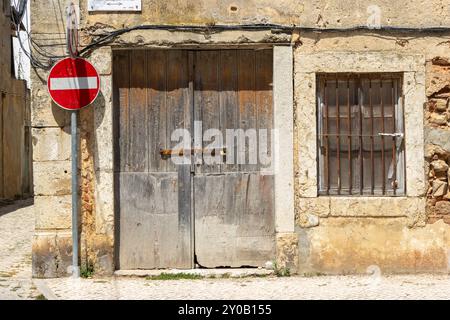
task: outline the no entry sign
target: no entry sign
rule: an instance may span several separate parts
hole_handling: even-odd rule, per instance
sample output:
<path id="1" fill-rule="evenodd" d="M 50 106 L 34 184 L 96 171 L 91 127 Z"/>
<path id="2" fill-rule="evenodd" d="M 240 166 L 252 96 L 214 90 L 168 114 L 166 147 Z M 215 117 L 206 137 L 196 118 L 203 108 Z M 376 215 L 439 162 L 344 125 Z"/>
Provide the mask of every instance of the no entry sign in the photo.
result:
<path id="1" fill-rule="evenodd" d="M 51 70 L 48 79 L 47 85 L 49 93 L 56 104 L 61 107 L 68 110 L 75 110 L 80 109 L 92 103 L 96 98 L 99 92 L 100 86 L 100 79 L 98 73 L 93 65 L 85 59 L 79 58 L 67 58 L 59 61 Z"/>

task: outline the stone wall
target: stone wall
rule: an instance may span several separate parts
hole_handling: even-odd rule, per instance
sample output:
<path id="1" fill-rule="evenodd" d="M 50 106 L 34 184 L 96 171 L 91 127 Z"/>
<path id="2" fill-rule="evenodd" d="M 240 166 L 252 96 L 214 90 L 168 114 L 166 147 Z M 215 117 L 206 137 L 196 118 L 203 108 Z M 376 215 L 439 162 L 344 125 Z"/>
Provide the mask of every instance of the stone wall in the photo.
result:
<path id="1" fill-rule="evenodd" d="M 450 2 L 440 0 L 415 0 L 394 2 L 389 0 L 361 0 L 357 1 L 341 0 L 328 1 L 318 0 L 301 1 L 295 0 L 185 0 L 142 0 L 142 13 L 124 13 L 114 14 L 108 13 L 84 14 L 84 19 L 87 26 L 102 25 L 114 28 L 144 24 L 199 24 L 203 25 L 224 24 L 272 23 L 290 25 L 300 25 L 310 27 L 351 27 L 357 25 L 366 25 L 368 21 L 375 14 L 379 14 L 381 24 L 391 26 L 433 26 L 450 25 Z M 81 8 L 86 11 L 87 0 L 80 0 Z"/>
<path id="2" fill-rule="evenodd" d="M 450 173 L 449 169 L 450 153 L 450 114 L 449 110 L 450 88 L 450 59 L 441 57 L 436 57 L 427 62 L 427 85 L 426 92 L 428 101 L 425 107 L 426 140 L 425 153 L 429 187 L 427 193 L 427 209 L 428 223 L 434 223 L 441 218 L 445 223 L 450 224 L 450 200 L 449 179 Z"/>
<path id="3" fill-rule="evenodd" d="M 292 43 L 294 50 L 295 127 L 294 136 L 296 233 L 278 234 L 278 265 L 300 272 L 352 273 L 365 272 L 367 267 L 374 264 L 380 266 L 383 272 L 444 272 L 448 267 L 450 232 L 443 210 L 448 206 L 445 187 L 450 155 L 448 120 L 444 106 L 449 84 L 447 59 L 450 48 L 450 34 L 355 31 L 322 33 L 294 30 L 293 34 L 268 30 L 212 32 L 175 32 L 163 30 L 141 30 L 123 34 L 105 47 L 94 50 L 89 57 L 101 75 L 101 93 L 94 105 L 83 110 L 80 115 L 80 208 L 81 256 L 82 268 L 92 267 L 96 274 L 110 274 L 114 269 L 114 191 L 112 115 L 112 50 L 126 47 L 149 48 L 269 46 Z M 424 68 L 427 63 L 427 101 L 422 90 L 411 91 L 411 100 L 415 105 L 420 102 L 420 112 L 411 112 L 411 117 L 419 117 L 425 111 L 426 163 L 420 149 L 418 161 L 407 162 L 414 175 L 412 185 L 421 185 L 410 196 L 399 199 L 340 198 L 336 199 L 318 197 L 314 179 L 315 167 L 303 176 L 299 171 L 316 158 L 315 134 L 302 134 L 298 125 L 299 117 L 310 117 L 315 122 L 315 110 L 304 108 L 304 102 L 315 104 L 315 97 L 304 93 L 315 87 L 315 74 L 299 64 L 305 56 L 321 53 L 330 58 L 322 71 L 328 72 L 345 61 L 337 58 L 336 52 L 343 54 L 348 64 L 353 53 L 359 53 L 359 62 L 384 52 L 391 58 L 385 60 L 395 67 L 397 56 L 413 56 L 400 72 L 407 71 L 409 62 Z M 70 146 L 70 115 L 52 104 L 46 90 L 46 71 L 35 70 L 32 75 L 32 116 L 34 147 L 36 231 L 33 243 L 33 276 L 50 277 L 66 275 L 71 261 Z M 367 10 L 373 1 L 336 1 L 332 3 L 316 0 L 303 3 L 291 0 L 274 1 L 218 1 L 214 0 L 144 1 L 142 13 L 88 14 L 86 8 L 87 0 L 81 0 L 81 45 L 87 45 L 101 33 L 124 27 L 145 24 L 197 24 L 207 26 L 218 24 L 271 23 L 316 27 L 345 27 L 365 25 L 372 12 Z M 423 26 L 450 25 L 449 4 L 440 0 L 427 1 L 415 0 L 404 3 L 380 0 L 381 24 L 395 26 Z M 33 36 L 52 53 L 64 56 L 64 10 L 67 0 L 36 0 L 31 2 Z M 425 72 L 409 72 L 405 77 L 409 87 L 425 86 Z M 430 186 L 436 189 L 427 195 L 426 174 L 430 177 Z M 410 143 L 413 148 L 424 145 L 422 138 Z"/>

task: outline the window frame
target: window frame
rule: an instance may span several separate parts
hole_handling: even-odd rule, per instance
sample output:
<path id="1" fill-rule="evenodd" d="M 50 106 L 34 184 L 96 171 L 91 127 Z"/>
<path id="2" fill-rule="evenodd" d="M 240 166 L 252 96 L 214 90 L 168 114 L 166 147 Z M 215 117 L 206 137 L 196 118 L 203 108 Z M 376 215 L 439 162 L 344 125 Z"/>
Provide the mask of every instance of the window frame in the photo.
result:
<path id="1" fill-rule="evenodd" d="M 406 153 L 405 138 L 406 134 L 405 121 L 405 112 L 403 82 L 403 72 L 340 72 L 334 73 L 320 72 L 315 74 L 316 88 L 316 114 L 317 175 L 317 196 L 380 197 L 399 197 L 406 196 Z M 395 120 L 394 131 L 403 135 L 394 138 L 395 145 L 389 141 L 390 137 L 379 136 L 383 147 L 380 165 L 384 163 L 385 173 L 381 184 L 375 183 L 376 169 L 374 157 L 374 141 L 378 135 L 372 130 L 371 135 L 363 134 L 363 119 L 363 114 L 368 106 L 367 100 L 364 96 L 364 88 L 363 81 L 380 81 L 384 82 L 391 80 L 393 85 L 392 102 L 384 104 L 385 107 L 392 106 L 394 111 L 390 117 L 383 113 L 383 127 L 388 119 Z M 341 132 L 333 134 L 331 130 L 324 134 L 322 130 L 324 126 L 323 113 L 326 96 L 324 86 L 326 81 L 330 81 L 339 88 L 339 82 L 347 80 L 348 89 L 351 80 L 353 84 L 353 92 L 347 89 L 348 101 L 343 107 L 350 107 L 350 93 L 357 104 L 357 113 L 359 117 L 359 123 L 356 127 L 358 134 L 352 134 L 354 126 L 352 122 L 347 132 Z M 340 155 L 338 159 L 338 179 L 337 186 L 332 187 L 330 169 L 330 158 L 322 152 L 323 144 L 327 144 L 326 150 L 330 149 L 329 142 L 331 136 L 340 137 L 337 149 Z M 349 143 L 346 150 L 353 150 L 352 139 L 358 139 L 358 154 L 355 162 L 354 155 L 349 155 L 354 151 L 348 151 L 347 167 L 342 166 L 341 162 L 343 153 L 340 149 L 342 138 Z M 365 168 L 364 144 L 371 140 L 369 171 L 371 171 L 369 188 L 366 187 L 364 173 Z M 371 114 L 368 120 L 374 125 L 374 117 L 372 101 L 372 84 L 370 90 L 370 98 Z M 392 145 L 391 155 L 392 159 L 390 163 L 386 155 L 386 145 Z M 343 174 L 343 170 L 347 176 L 347 188 L 342 187 L 341 182 Z M 389 178 L 390 169 L 394 171 L 395 178 Z M 354 121 L 351 116 L 347 114 L 349 121 Z M 359 183 L 354 187 L 353 183 L 359 179 Z M 396 187 L 393 186 L 392 181 L 396 182 Z M 329 170 L 326 175 L 323 170 Z M 390 132 L 386 128 L 384 132 Z M 355 179 L 355 173 L 359 178 Z M 325 162 L 328 167 L 324 168 Z M 353 109 L 356 104 L 351 105 Z M 378 87 L 382 90 L 382 85 Z M 379 104 L 383 106 L 383 101 Z"/>

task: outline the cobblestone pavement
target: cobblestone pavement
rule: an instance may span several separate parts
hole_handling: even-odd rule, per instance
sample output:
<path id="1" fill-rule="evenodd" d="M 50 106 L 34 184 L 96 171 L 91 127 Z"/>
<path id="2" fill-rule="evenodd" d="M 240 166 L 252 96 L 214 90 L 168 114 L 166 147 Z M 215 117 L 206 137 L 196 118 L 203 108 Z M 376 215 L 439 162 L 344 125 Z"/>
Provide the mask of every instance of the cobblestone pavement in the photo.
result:
<path id="1" fill-rule="evenodd" d="M 409 275 L 407 276 L 383 276 L 379 277 L 365 276 L 335 276 L 297 277 L 279 278 L 274 277 L 260 278 L 183 280 L 147 280 L 143 278 L 68 279 L 56 279 L 46 280 L 46 283 L 57 299 L 178 299 L 186 300 L 193 299 L 450 299 L 450 276 L 444 275 Z"/>
<path id="2" fill-rule="evenodd" d="M 83 279 L 64 278 L 60 279 L 34 280 L 40 291 L 49 299 L 242 299 L 450 299 L 450 275 L 416 275 L 386 276 L 381 274 L 370 276 L 326 276 L 302 277 L 298 276 L 285 278 L 267 277 L 231 279 L 169 280 L 148 280 L 144 278 L 118 277 Z M 34 225 L 33 208 L 30 201 L 21 201 L 0 208 L 0 299 L 36 299 L 40 294 L 31 280 L 31 243 Z"/>
<path id="3" fill-rule="evenodd" d="M 12 204 L 0 207 L 0 299 L 35 299 L 39 294 L 31 280 L 31 247 L 34 224 L 34 217 L 33 213 L 32 200 L 18 201 Z"/>

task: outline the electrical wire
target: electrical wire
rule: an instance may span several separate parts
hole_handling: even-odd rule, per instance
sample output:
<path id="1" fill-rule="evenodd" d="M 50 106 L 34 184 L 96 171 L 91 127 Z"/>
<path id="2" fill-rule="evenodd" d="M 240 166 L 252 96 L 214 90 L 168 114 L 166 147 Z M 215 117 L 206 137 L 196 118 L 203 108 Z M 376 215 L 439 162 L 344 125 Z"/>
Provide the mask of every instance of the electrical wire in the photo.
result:
<path id="1" fill-rule="evenodd" d="M 30 60 L 32 67 L 49 70 L 57 60 L 70 56 L 74 57 L 79 56 L 86 56 L 95 49 L 109 44 L 116 38 L 126 33 L 139 30 L 158 30 L 188 32 L 194 32 L 215 33 L 225 31 L 247 31 L 270 30 L 274 32 L 280 32 L 291 33 L 295 30 L 307 32 L 328 33 L 340 33 L 360 31 L 375 33 L 393 32 L 398 33 L 430 33 L 441 34 L 450 33 L 450 27 L 441 26 L 431 27 L 407 27 L 381 26 L 376 28 L 365 26 L 358 26 L 343 28 L 323 28 L 276 24 L 252 24 L 228 25 L 143 25 L 124 28 L 105 33 L 99 36 L 93 41 L 78 52 L 78 45 L 77 31 L 76 21 L 68 19 L 69 25 L 67 26 L 66 43 L 70 55 L 55 55 L 42 48 L 40 44 L 34 40 L 31 33 L 26 29 L 27 38 L 30 51 L 26 50 L 21 37 L 21 25 L 23 18 L 26 13 L 28 0 L 18 0 L 18 2 L 14 1 L 13 12 L 11 19 L 17 31 L 17 35 L 18 41 L 23 51 Z M 71 8 L 72 19 L 75 8 Z"/>
<path id="2" fill-rule="evenodd" d="M 295 30 L 310 32 L 317 32 L 321 33 L 326 32 L 332 32 L 336 33 L 358 31 L 366 31 L 376 33 L 387 32 L 410 33 L 450 33 L 450 27 L 405 27 L 383 26 L 376 28 L 365 26 L 359 26 L 344 28 L 322 28 L 312 27 L 292 26 L 273 24 L 249 24 L 245 25 L 212 25 L 208 26 L 188 25 L 177 26 L 169 25 L 143 25 L 120 29 L 102 35 L 96 40 L 85 47 L 80 51 L 80 56 L 98 47 L 104 46 L 111 42 L 117 37 L 126 33 L 138 30 L 159 30 L 189 32 L 210 32 L 233 31 L 244 31 L 271 30 L 283 32 L 292 32 Z"/>
<path id="3" fill-rule="evenodd" d="M 28 0 L 19 0 L 17 4 L 15 1 L 12 10 L 11 21 L 15 28 L 17 34 L 17 38 L 22 51 L 30 61 L 31 66 L 34 68 L 38 68 L 46 70 L 50 69 L 53 65 L 60 57 L 52 55 L 47 53 L 33 40 L 29 31 L 25 29 L 25 33 L 27 34 L 28 46 L 28 50 L 25 46 L 21 35 L 23 31 L 22 30 L 22 21 L 27 9 Z M 37 54 L 38 54 L 39 58 L 34 57 L 32 47 Z"/>

